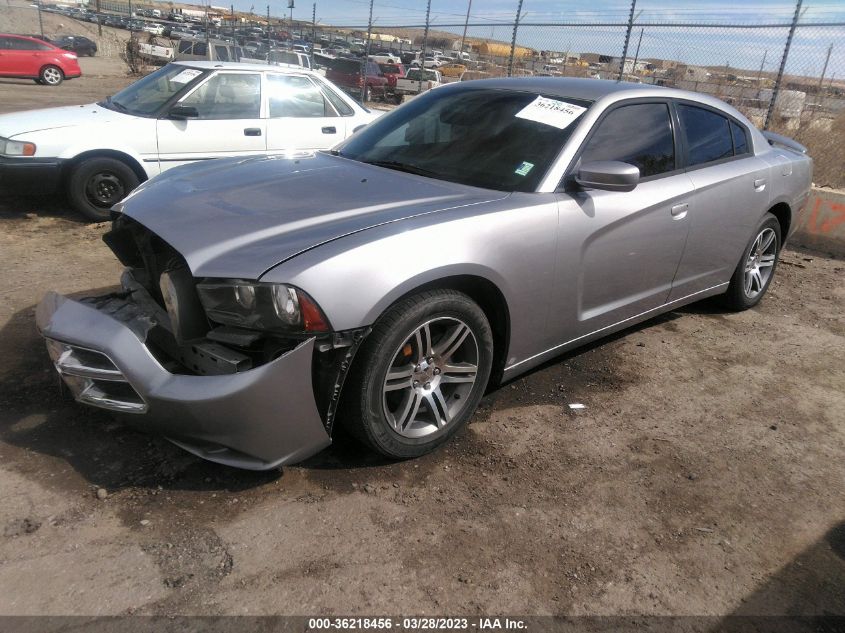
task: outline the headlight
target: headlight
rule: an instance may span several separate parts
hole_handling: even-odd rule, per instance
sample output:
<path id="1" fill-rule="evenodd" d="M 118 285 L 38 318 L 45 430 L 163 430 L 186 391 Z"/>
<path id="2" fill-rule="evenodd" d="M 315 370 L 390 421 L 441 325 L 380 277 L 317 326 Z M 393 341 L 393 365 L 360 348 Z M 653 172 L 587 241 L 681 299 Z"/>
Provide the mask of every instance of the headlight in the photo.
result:
<path id="1" fill-rule="evenodd" d="M 330 330 L 328 320 L 313 300 L 304 292 L 296 288 L 282 284 L 276 284 L 237 280 L 208 281 L 197 284 L 197 290 L 208 319 L 217 323 L 257 330 L 263 330 L 293 332 L 325 332 Z"/>
<path id="2" fill-rule="evenodd" d="M 0 155 L 13 156 L 32 156 L 35 154 L 36 148 L 35 144 L 27 142 L 17 141 L 7 139 L 0 137 Z"/>

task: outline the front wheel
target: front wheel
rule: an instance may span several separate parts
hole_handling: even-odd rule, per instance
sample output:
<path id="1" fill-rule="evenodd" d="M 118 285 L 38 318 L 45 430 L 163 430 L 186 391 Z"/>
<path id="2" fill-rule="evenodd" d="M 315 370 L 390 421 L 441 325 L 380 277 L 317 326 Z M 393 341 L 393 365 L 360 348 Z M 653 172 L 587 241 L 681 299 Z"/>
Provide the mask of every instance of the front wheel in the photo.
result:
<path id="1" fill-rule="evenodd" d="M 417 457 L 434 450 L 464 426 L 475 410 L 485 390 L 491 371 L 493 352 L 492 332 L 488 320 L 480 307 L 464 294 L 453 290 L 435 290 L 420 293 L 398 303 L 380 318 L 362 347 L 355 362 L 355 369 L 343 391 L 345 424 L 352 434 L 379 453 L 393 459 Z"/>
<path id="2" fill-rule="evenodd" d="M 366 86 L 364 94 L 364 102 L 370 102 L 372 99 L 372 91 L 370 87 Z"/>
<path id="3" fill-rule="evenodd" d="M 50 86 L 57 86 L 61 84 L 64 79 L 64 75 L 60 68 L 53 66 L 46 66 L 40 70 L 39 77 L 40 83 Z"/>
<path id="4" fill-rule="evenodd" d="M 114 158 L 102 157 L 93 157 L 82 161 L 73 168 L 67 181 L 67 195 L 72 206 L 91 221 L 104 221 L 110 218 L 110 209 L 132 191 L 140 182 L 138 177 L 128 165 Z"/>
<path id="5" fill-rule="evenodd" d="M 774 215 L 767 213 L 759 224 L 740 261 L 733 275 L 728 289 L 724 297 L 724 302 L 728 308 L 735 310 L 743 310 L 753 307 L 762 299 L 772 281 L 779 257 L 781 242 L 780 224 Z"/>

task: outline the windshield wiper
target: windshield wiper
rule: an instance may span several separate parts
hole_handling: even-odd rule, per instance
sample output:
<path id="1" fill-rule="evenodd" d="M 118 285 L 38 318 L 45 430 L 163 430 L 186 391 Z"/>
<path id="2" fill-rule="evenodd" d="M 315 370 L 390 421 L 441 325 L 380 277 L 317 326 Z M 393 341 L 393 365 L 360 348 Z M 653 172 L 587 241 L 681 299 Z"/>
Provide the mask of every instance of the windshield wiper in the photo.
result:
<path id="1" fill-rule="evenodd" d="M 361 161 L 368 164 L 413 174 L 433 178 L 442 179 L 441 175 L 433 171 L 429 170 L 413 165 L 391 160 L 375 160 L 373 161 Z"/>
<path id="2" fill-rule="evenodd" d="M 107 96 L 105 102 L 106 106 L 112 106 L 116 109 L 122 112 L 127 112 L 129 111 L 127 107 L 121 103 L 114 101 L 111 96 Z"/>

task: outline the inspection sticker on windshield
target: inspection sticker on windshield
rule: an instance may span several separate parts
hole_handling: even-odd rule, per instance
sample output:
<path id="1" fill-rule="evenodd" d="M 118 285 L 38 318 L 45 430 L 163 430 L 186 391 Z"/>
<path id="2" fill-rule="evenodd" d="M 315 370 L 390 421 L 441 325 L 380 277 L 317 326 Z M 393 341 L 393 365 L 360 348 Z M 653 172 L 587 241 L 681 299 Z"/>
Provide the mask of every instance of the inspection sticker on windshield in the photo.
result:
<path id="1" fill-rule="evenodd" d="M 521 176 L 526 176 L 533 168 L 535 164 L 525 161 L 523 161 L 515 171 L 514 173 Z"/>
<path id="2" fill-rule="evenodd" d="M 561 129 L 566 129 L 586 108 L 561 101 L 539 96 L 517 113 L 516 117 L 534 121 Z"/>
<path id="3" fill-rule="evenodd" d="M 187 84 L 202 73 L 202 71 L 194 69 L 187 68 L 172 78 L 170 81 L 176 83 Z"/>

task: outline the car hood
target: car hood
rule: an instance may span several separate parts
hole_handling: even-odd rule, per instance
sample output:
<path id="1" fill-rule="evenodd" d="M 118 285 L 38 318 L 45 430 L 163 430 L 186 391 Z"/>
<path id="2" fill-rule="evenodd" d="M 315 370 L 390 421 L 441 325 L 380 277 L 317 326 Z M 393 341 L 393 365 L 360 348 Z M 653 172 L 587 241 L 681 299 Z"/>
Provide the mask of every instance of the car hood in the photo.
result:
<path id="1" fill-rule="evenodd" d="M 8 138 L 32 132 L 91 124 L 101 124 L 116 121 L 124 121 L 131 116 L 101 107 L 96 104 L 49 108 L 18 112 L 0 115 L 0 136 Z"/>
<path id="2" fill-rule="evenodd" d="M 147 227 L 180 253 L 195 276 L 257 279 L 276 265 L 318 245 L 371 227 L 420 215 L 497 200 L 510 194 L 412 175 L 319 152 L 295 157 L 271 156 L 219 159 L 172 169 L 144 184 L 118 205 L 117 209 Z"/>

